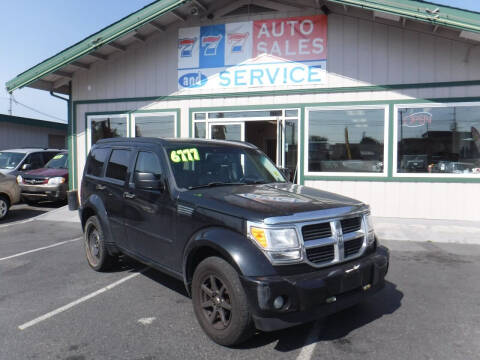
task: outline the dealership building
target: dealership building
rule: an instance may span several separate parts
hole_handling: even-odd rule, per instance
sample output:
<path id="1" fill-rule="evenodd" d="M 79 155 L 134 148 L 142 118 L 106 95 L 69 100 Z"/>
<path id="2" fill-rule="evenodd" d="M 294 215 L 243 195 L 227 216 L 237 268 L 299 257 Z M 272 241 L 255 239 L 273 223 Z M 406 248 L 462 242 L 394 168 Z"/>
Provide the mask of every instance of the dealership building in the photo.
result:
<path id="1" fill-rule="evenodd" d="M 71 188 L 79 187 L 87 154 L 92 145 L 101 138 L 121 136 L 183 137 L 247 141 L 256 145 L 281 167 L 290 168 L 293 182 L 346 195 L 369 203 L 375 216 L 480 221 L 480 13 L 420 1 L 378 0 L 255 0 L 220 1 L 216 0 L 161 0 L 153 3 L 107 27 L 17 76 L 6 84 L 8 91 L 30 87 L 68 96 Z"/>

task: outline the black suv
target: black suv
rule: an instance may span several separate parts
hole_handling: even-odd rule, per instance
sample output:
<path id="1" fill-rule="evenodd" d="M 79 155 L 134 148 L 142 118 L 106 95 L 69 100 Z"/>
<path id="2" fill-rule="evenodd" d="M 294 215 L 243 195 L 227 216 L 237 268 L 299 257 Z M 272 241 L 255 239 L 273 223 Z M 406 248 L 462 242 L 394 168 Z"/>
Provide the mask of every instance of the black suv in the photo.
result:
<path id="1" fill-rule="evenodd" d="M 389 250 L 378 245 L 370 218 L 368 206 L 353 199 L 287 182 L 283 174 L 266 155 L 254 146 L 246 143 L 184 139 L 115 139 L 100 140 L 92 149 L 87 160 L 81 188 L 80 215 L 84 231 L 86 254 L 89 265 L 97 271 L 105 270 L 114 264 L 118 256 L 123 253 L 183 281 L 192 298 L 195 314 L 203 330 L 217 343 L 229 346 L 245 341 L 256 329 L 271 331 L 310 321 L 353 305 L 382 288 L 389 263 Z"/>

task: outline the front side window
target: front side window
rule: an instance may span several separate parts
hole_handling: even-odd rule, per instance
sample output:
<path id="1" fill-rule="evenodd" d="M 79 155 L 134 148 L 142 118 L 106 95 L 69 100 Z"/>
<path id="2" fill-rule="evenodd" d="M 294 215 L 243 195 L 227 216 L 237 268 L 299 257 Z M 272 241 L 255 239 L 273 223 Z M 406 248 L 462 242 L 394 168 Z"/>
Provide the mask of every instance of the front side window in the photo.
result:
<path id="1" fill-rule="evenodd" d="M 135 137 L 146 137 L 167 138 L 171 138 L 175 137 L 175 115 L 145 115 L 143 116 L 139 115 L 135 116 Z"/>
<path id="2" fill-rule="evenodd" d="M 123 181 L 125 181 L 127 173 L 130 160 L 130 150 L 116 149 L 113 150 L 108 163 L 105 177 L 113 179 Z"/>
<path id="3" fill-rule="evenodd" d="M 87 161 L 86 168 L 86 174 L 98 177 L 102 175 L 102 170 L 107 157 L 110 150 L 103 148 L 97 148 L 92 150 Z"/>
<path id="4" fill-rule="evenodd" d="M 385 123 L 385 108 L 320 109 L 313 109 L 308 112 L 308 172 L 336 172 L 345 173 L 349 172 L 372 173 L 382 173 L 384 169 L 384 159 L 385 147 L 384 143 Z"/>
<path id="5" fill-rule="evenodd" d="M 0 152 L 0 169 L 8 169 L 8 170 L 16 168 L 25 156 L 25 154 L 23 153 L 9 152 Z"/>
<path id="6" fill-rule="evenodd" d="M 480 174 L 480 105 L 447 105 L 440 107 L 403 107 L 397 109 L 397 173 L 411 173 L 462 174 Z"/>
<path id="7" fill-rule="evenodd" d="M 171 146 L 166 149 L 177 186 L 181 188 L 190 189 L 201 187 L 235 184 L 259 184 L 279 182 L 286 182 L 285 178 L 266 155 L 257 150 L 244 148 L 202 144 L 191 144 L 183 143 L 176 146 Z"/>
<path id="8" fill-rule="evenodd" d="M 152 173 L 158 176 L 162 175 L 161 166 L 158 157 L 154 153 L 146 152 L 139 152 L 136 163 L 135 168 L 135 173 Z"/>
<path id="9" fill-rule="evenodd" d="M 97 117 L 91 118 L 90 127 L 91 125 L 91 145 L 96 144 L 98 140 L 108 138 L 123 137 L 127 136 L 127 116 L 114 116 L 110 117 L 106 116 L 104 117 Z"/>

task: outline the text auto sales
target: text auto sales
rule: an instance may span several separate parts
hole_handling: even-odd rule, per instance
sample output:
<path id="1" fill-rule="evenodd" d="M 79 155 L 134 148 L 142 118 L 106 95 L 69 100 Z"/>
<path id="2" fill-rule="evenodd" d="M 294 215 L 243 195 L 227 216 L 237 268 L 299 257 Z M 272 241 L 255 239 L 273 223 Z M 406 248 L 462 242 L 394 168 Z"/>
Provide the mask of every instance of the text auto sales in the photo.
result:
<path id="1" fill-rule="evenodd" d="M 314 28 L 314 22 L 308 18 L 302 21 L 292 20 L 267 23 L 262 23 L 254 42 L 254 58 L 266 54 L 272 55 L 281 59 L 300 59 L 316 58 L 324 52 L 324 38 L 311 38 Z M 246 69 L 243 65 L 219 72 L 220 85 L 225 87 L 236 86 L 273 85 L 303 83 L 318 83 L 323 81 L 321 73 L 321 66 L 279 61 L 279 63 L 249 64 Z"/>

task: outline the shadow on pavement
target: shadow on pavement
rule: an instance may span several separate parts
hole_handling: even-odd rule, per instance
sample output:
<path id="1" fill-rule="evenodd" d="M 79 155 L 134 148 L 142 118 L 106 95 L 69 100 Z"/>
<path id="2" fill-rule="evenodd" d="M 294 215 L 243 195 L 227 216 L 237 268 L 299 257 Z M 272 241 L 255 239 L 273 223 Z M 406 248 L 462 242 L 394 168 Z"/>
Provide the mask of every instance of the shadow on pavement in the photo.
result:
<path id="1" fill-rule="evenodd" d="M 289 352 L 303 347 L 312 343 L 327 341 L 350 342 L 345 337 L 351 332 L 382 317 L 393 313 L 401 307 L 401 301 L 404 295 L 393 283 L 386 281 L 385 288 L 367 300 L 348 309 L 319 320 L 318 323 L 309 323 L 273 332 L 258 332 L 252 339 L 234 348 L 241 349 L 249 349 L 262 347 L 271 343 L 276 342 L 274 349 L 283 352 Z M 143 275 L 189 299 L 183 282 L 150 267 Z M 145 266 L 130 258 L 124 256 L 122 268 L 117 271 L 137 271 Z M 309 336 L 314 326 L 319 332 L 314 336 Z M 311 338 L 310 342 L 305 340 Z"/>
<path id="2" fill-rule="evenodd" d="M 391 314 L 401 307 L 401 301 L 403 297 L 403 293 L 397 289 L 396 285 L 390 282 L 386 281 L 385 288 L 371 298 L 361 303 L 320 320 L 316 327 L 319 333 L 312 337 L 310 342 L 305 342 L 315 323 L 306 324 L 270 333 L 259 333 L 249 341 L 238 348 L 252 348 L 261 347 L 276 341 L 275 350 L 285 352 L 295 350 L 314 342 L 329 341 L 349 341 L 345 337 L 351 332 L 381 318 L 382 316 Z"/>
<path id="3" fill-rule="evenodd" d="M 9 211 L 9 212 L 4 220 L 0 221 L 0 226 L 2 225 L 11 223 L 19 221 L 27 220 L 34 217 L 55 209 L 63 205 L 62 204 L 52 203 L 44 202 L 46 203 L 40 203 L 36 206 L 32 206 L 25 204 L 17 204 L 12 206 Z"/>

